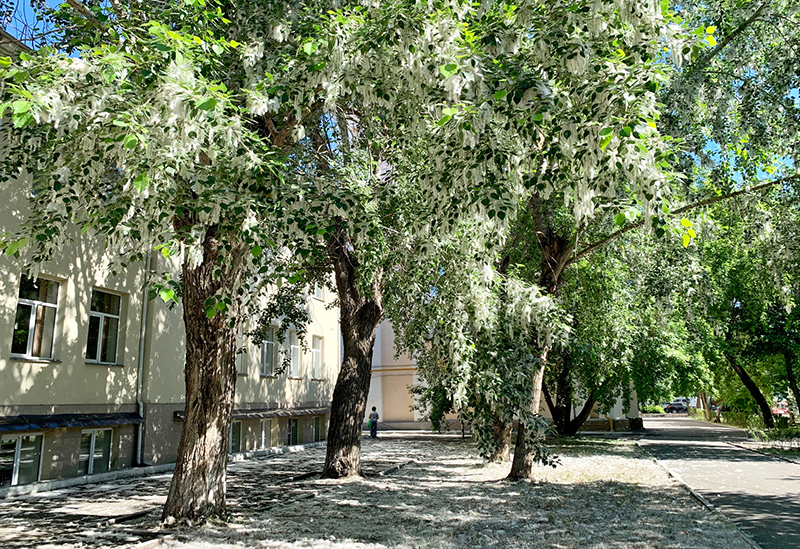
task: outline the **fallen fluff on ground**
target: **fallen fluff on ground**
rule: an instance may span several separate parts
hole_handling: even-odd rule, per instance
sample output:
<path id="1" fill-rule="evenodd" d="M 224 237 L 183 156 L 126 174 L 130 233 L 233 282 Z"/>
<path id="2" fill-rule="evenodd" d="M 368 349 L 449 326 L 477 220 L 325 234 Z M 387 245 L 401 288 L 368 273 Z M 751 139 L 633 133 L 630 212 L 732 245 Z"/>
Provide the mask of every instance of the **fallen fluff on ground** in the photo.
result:
<path id="1" fill-rule="evenodd" d="M 173 549 L 254 547 L 277 548 L 487 548 L 491 547 L 616 548 L 693 548 L 724 547 L 732 549 L 750 547 L 734 527 L 700 505 L 659 466 L 631 442 L 577 441 L 555 447 L 562 463 L 556 468 L 538 468 L 534 481 L 504 482 L 509 465 L 482 463 L 470 441 L 391 439 L 364 442 L 364 467 L 372 475 L 362 479 L 285 481 L 292 471 L 275 476 L 278 460 L 245 462 L 231 476 L 230 500 L 231 520 L 181 532 L 165 546 Z M 301 460 L 303 471 L 322 467 L 323 449 L 288 457 L 290 461 Z M 412 460 L 410 464 L 384 477 L 376 473 Z"/>

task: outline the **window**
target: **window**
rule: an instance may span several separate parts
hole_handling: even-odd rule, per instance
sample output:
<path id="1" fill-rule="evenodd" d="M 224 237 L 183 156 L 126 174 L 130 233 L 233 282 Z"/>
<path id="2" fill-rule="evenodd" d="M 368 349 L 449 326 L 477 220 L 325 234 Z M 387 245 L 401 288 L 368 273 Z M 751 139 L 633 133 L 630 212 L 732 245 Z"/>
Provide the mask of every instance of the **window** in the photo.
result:
<path id="1" fill-rule="evenodd" d="M 275 329 L 272 327 L 268 327 L 266 331 L 261 351 L 261 376 L 275 376 L 275 371 L 276 356 L 275 347 Z"/>
<path id="2" fill-rule="evenodd" d="M 81 435 L 78 471 L 78 475 L 88 475 L 110 471 L 110 466 L 112 433 L 112 429 L 103 429 L 101 430 L 91 430 L 83 431 Z"/>
<path id="3" fill-rule="evenodd" d="M 244 347 L 244 326 L 240 325 L 237 336 L 236 347 L 236 370 L 238 375 L 246 375 L 246 363 L 244 355 L 246 351 Z"/>
<path id="4" fill-rule="evenodd" d="M 230 446 L 230 453 L 237 453 L 241 451 L 242 423 L 241 421 L 233 421 L 231 425 Z"/>
<path id="5" fill-rule="evenodd" d="M 295 331 L 289 331 L 290 357 L 290 365 L 289 378 L 300 378 L 300 372 L 301 350 L 298 341 L 297 335 Z"/>
<path id="6" fill-rule="evenodd" d="M 120 321 L 120 306 L 121 300 L 120 296 L 93 289 L 90 307 L 89 320 L 89 333 L 87 342 L 86 361 L 104 364 L 116 364 L 117 351 Z"/>
<path id="7" fill-rule="evenodd" d="M 316 415 L 313 419 L 313 437 L 314 442 L 318 442 L 318 441 L 322 440 L 321 423 L 321 417 Z"/>
<path id="8" fill-rule="evenodd" d="M 59 282 L 42 279 L 34 280 L 23 275 L 21 279 L 11 350 L 12 355 L 35 358 L 52 359 L 53 355 L 53 346 L 59 287 Z"/>
<path id="9" fill-rule="evenodd" d="M 298 418 L 289 418 L 288 423 L 288 430 L 287 445 L 291 446 L 296 444 L 299 442 L 298 437 Z"/>
<path id="10" fill-rule="evenodd" d="M 312 379 L 321 379 L 322 375 L 322 364 L 323 338 L 316 336 L 312 336 L 312 371 L 311 375 Z"/>
<path id="11" fill-rule="evenodd" d="M 271 437 L 272 433 L 272 419 L 262 419 L 260 422 L 260 449 L 270 448 L 272 445 Z"/>
<path id="12" fill-rule="evenodd" d="M 4 486 L 33 483 L 39 480 L 41 464 L 43 435 L 39 434 L 30 434 L 26 435 L 3 436 L 0 442 L 0 487 Z"/>
<path id="13" fill-rule="evenodd" d="M 324 300 L 324 287 L 318 283 L 315 283 L 314 287 L 314 291 L 313 295 L 315 299 Z"/>

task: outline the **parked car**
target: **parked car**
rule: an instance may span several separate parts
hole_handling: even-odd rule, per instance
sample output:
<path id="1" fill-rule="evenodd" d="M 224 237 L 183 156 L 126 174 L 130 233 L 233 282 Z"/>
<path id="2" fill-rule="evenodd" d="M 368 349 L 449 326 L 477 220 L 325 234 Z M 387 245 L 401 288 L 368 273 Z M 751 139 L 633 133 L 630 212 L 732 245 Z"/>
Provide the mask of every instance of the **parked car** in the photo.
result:
<path id="1" fill-rule="evenodd" d="M 688 411 L 687 407 L 683 403 L 679 402 L 673 402 L 664 407 L 665 413 L 687 413 Z"/>

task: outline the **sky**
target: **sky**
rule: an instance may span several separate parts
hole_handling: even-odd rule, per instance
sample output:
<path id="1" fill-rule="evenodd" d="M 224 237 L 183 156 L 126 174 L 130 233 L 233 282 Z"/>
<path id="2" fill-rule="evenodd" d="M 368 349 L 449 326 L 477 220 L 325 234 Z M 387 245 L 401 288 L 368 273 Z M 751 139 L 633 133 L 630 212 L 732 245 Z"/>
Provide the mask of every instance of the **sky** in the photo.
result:
<path id="1" fill-rule="evenodd" d="M 0 2 L 0 9 L 8 10 L 10 17 L 6 16 L 2 22 L 3 29 L 8 33 L 30 45 L 30 38 L 39 34 L 44 30 L 41 24 L 38 25 L 38 31 L 36 18 L 30 0 L 6 0 Z M 62 3 L 60 0 L 46 0 L 47 5 L 54 7 Z"/>

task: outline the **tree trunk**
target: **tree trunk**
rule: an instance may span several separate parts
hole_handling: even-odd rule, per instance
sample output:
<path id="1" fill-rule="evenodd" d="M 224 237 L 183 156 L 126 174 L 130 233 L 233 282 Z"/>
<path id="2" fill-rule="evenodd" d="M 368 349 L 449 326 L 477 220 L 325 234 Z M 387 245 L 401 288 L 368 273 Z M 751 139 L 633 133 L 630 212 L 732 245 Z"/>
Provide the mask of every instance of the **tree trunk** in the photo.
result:
<path id="1" fill-rule="evenodd" d="M 239 302 L 235 298 L 227 314 L 221 313 L 210 319 L 206 313 L 206 300 L 221 293 L 231 294 L 241 281 L 243 271 L 241 250 L 234 246 L 234 250 L 226 254 L 225 267 L 215 276 L 214 271 L 220 269 L 219 256 L 220 241 L 216 238 L 216 231 L 213 226 L 207 232 L 203 245 L 203 261 L 194 268 L 186 258 L 182 266 L 183 282 L 182 298 L 186 336 L 185 380 L 186 392 L 185 420 L 178 449 L 175 469 L 162 517 L 166 521 L 199 521 L 211 515 L 225 515 L 226 469 L 229 446 L 231 415 L 235 398 L 237 332 L 239 327 Z"/>
<path id="2" fill-rule="evenodd" d="M 705 392 L 701 391 L 699 394 L 700 399 L 703 406 L 706 421 L 711 421 L 712 417 L 709 400 Z"/>
<path id="3" fill-rule="evenodd" d="M 774 428 L 774 423 L 770 406 L 758 387 L 741 365 L 737 362 L 735 358 L 729 355 L 727 358 L 729 363 L 742 382 L 756 402 L 762 415 L 766 428 L 770 429 Z"/>
<path id="4" fill-rule="evenodd" d="M 511 424 L 503 421 L 495 416 L 493 423 L 493 437 L 496 443 L 496 449 L 489 458 L 489 461 L 504 463 L 510 461 L 511 436 L 512 426 Z"/>
<path id="5" fill-rule="evenodd" d="M 322 474 L 322 478 L 342 478 L 361 474 L 360 452 L 363 423 L 371 378 L 372 356 L 378 327 L 383 315 L 381 277 L 380 272 L 371 283 L 369 295 L 363 295 L 358 285 L 358 259 L 345 231 L 339 230 L 332 239 L 329 248 L 329 253 L 333 261 L 340 306 L 340 321 L 344 350 L 341 368 L 334 390 L 328 432 L 326 460 Z"/>
<path id="6" fill-rule="evenodd" d="M 573 241 L 568 236 L 558 233 L 557 229 L 548 216 L 549 212 L 538 193 L 532 196 L 528 205 L 528 211 L 532 216 L 537 234 L 537 243 L 541 253 L 539 285 L 551 297 L 557 297 L 560 277 L 574 249 Z M 511 471 L 507 477 L 511 479 L 530 478 L 535 460 L 535 446 L 526 442 L 525 426 L 520 422 Z M 544 346 L 539 349 L 540 364 L 532 374 L 532 391 L 531 412 L 538 416 L 542 399 L 542 385 L 547 364 L 548 346 Z"/>
<path id="7" fill-rule="evenodd" d="M 794 355 L 791 353 L 785 353 L 784 356 L 785 364 L 789 386 L 795 401 L 795 405 L 799 411 L 800 409 L 800 389 L 798 389 L 798 383 L 796 375 L 794 371 Z M 795 414 L 793 410 L 791 414 Z"/>
<path id="8" fill-rule="evenodd" d="M 512 479 L 516 479 L 531 478 L 535 461 L 535 449 L 534 444 L 529 443 L 526 434 L 526 426 L 520 421 L 518 427 L 518 431 L 513 460 L 511 470 L 507 478 Z M 532 377 L 532 386 L 533 396 L 531 404 L 531 413 L 538 416 L 541 406 L 542 388 L 544 373 L 547 363 L 547 355 L 550 348 L 545 346 L 540 355 L 540 364 L 534 371 Z M 538 441 L 544 438 L 544 433 L 536 433 L 534 436 L 534 441 Z"/>

